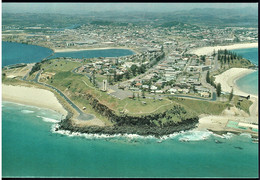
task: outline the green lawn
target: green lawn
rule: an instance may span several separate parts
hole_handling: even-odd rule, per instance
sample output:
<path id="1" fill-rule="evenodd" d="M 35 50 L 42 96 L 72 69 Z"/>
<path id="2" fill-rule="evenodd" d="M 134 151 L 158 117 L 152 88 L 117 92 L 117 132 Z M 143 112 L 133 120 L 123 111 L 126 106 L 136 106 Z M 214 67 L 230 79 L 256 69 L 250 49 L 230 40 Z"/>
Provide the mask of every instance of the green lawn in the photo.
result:
<path id="1" fill-rule="evenodd" d="M 228 103 L 222 102 L 212 102 L 196 100 L 186 99 L 182 98 L 172 97 L 172 100 L 179 104 L 184 106 L 192 110 L 198 114 L 206 114 L 219 115 L 224 109 L 228 107 Z"/>
<path id="2" fill-rule="evenodd" d="M 238 108 L 244 111 L 249 114 L 249 110 L 250 106 L 254 103 L 253 102 L 244 98 L 241 98 L 238 96 L 234 96 L 232 100 L 233 104 Z M 241 101 L 239 101 L 239 99 L 243 100 Z"/>
<path id="3" fill-rule="evenodd" d="M 44 61 L 46 62 L 42 63 L 41 68 L 45 69 L 44 70 L 44 72 L 54 72 L 56 73 L 62 71 L 70 71 L 77 67 L 81 65 L 81 63 L 80 62 L 76 62 L 67 60 L 53 59 L 52 60 Z"/>

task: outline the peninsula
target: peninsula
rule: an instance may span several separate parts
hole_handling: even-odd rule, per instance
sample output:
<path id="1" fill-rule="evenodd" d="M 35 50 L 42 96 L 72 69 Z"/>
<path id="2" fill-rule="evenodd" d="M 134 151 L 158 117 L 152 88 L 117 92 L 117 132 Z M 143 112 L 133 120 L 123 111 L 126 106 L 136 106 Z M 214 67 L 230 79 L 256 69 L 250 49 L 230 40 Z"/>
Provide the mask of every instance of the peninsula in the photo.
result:
<path id="1" fill-rule="evenodd" d="M 33 105 L 52 109 L 64 115 L 56 130 L 62 129 L 74 132 L 108 134 L 128 134 L 151 135 L 158 137 L 189 129 L 206 129 L 221 133 L 231 132 L 240 133 L 250 133 L 253 137 L 258 137 L 258 95 L 249 94 L 241 91 L 236 85 L 235 80 L 244 75 L 256 71 L 258 67 L 247 59 L 229 50 L 241 48 L 258 47 L 257 38 L 257 28 L 216 27 L 216 28 L 195 25 L 188 23 L 179 23 L 155 25 L 149 23 L 145 25 L 132 24 L 102 23 L 93 22 L 87 25 L 82 25 L 74 29 L 59 31 L 50 27 L 41 27 L 39 32 L 35 31 L 36 27 L 26 27 L 19 26 L 11 30 L 8 25 L 3 26 L 3 41 L 17 42 L 42 46 L 52 49 L 54 53 L 63 52 L 75 52 L 91 50 L 98 51 L 102 49 L 131 49 L 135 54 L 116 57 L 99 56 L 91 58 L 76 58 L 66 57 L 52 58 L 52 55 L 37 63 L 10 65 L 2 68 L 2 94 L 4 100 Z M 240 124 L 236 127 L 230 127 L 228 122 Z M 49 34 L 44 34 L 47 30 Z"/>

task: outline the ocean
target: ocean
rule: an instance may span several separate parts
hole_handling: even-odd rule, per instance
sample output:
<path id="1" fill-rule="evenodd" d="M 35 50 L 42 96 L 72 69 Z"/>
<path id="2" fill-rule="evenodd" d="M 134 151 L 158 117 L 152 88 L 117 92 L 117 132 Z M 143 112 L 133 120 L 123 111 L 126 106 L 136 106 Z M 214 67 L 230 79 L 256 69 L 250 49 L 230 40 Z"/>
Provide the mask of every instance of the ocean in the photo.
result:
<path id="1" fill-rule="evenodd" d="M 251 94 L 258 95 L 258 71 L 257 71 L 255 72 L 254 72 L 242 77 L 236 81 L 237 86 L 243 91 Z M 258 48 L 246 48 L 248 49 L 243 49 L 231 50 L 234 52 L 241 55 L 245 58 L 249 60 L 254 64 L 258 65 Z"/>
<path id="2" fill-rule="evenodd" d="M 7 102 L 2 102 L 2 177 L 258 177 L 258 143 L 253 143 L 249 134 L 236 135 L 229 133 L 222 136 L 216 135 L 208 131 L 198 131 L 192 130 L 184 132 L 176 133 L 162 139 L 157 139 L 153 137 L 144 137 L 136 135 L 116 135 L 111 137 L 103 135 L 69 133 L 65 131 L 54 131 L 55 127 L 60 120 L 61 115 L 51 110 Z"/>
<path id="3" fill-rule="evenodd" d="M 149 137 L 145 138 L 137 135 L 119 136 L 119 135 L 112 137 L 89 135 L 83 135 L 79 136 L 63 132 L 55 133 L 53 130 L 56 122 L 60 121 L 60 115 L 50 110 L 27 106 L 6 102 L 2 102 L 2 176 L 5 177 L 258 177 L 258 143 L 253 143 L 249 135 L 245 134 L 239 136 L 231 134 L 221 136 L 215 135 L 208 131 L 190 131 L 174 134 L 170 137 L 160 140 L 153 137 Z M 182 139 L 187 139 L 191 141 L 183 142 Z M 221 143 L 215 143 L 216 139 Z"/>

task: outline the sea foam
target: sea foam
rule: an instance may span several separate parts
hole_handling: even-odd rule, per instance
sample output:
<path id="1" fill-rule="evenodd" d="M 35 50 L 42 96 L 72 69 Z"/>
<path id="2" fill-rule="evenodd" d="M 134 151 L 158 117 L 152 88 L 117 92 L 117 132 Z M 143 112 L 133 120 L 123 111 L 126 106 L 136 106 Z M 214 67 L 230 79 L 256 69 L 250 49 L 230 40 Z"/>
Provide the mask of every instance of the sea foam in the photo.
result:
<path id="1" fill-rule="evenodd" d="M 41 116 L 37 116 L 37 117 L 42 118 L 43 121 L 48 122 L 55 123 L 60 122 L 58 120 L 54 119 Z"/>
<path id="2" fill-rule="evenodd" d="M 203 131 L 192 130 L 185 132 L 181 134 L 180 133 L 179 140 L 180 141 L 199 141 L 208 139 L 213 133 L 214 132 L 208 131 Z"/>
<path id="3" fill-rule="evenodd" d="M 115 135 L 101 134 L 84 133 L 76 132 L 72 132 L 68 130 L 63 130 L 59 129 L 59 125 L 58 124 L 54 124 L 51 129 L 52 132 L 64 135 L 71 137 L 77 136 L 79 137 L 83 137 L 87 139 L 108 139 L 117 138 L 121 137 L 126 138 L 131 140 L 136 139 L 155 139 L 159 140 L 159 142 L 170 139 L 177 139 L 180 141 L 199 141 L 207 139 L 213 134 L 213 132 L 207 131 L 197 131 L 193 130 L 177 132 L 172 134 L 161 136 L 163 137 L 156 137 L 152 135 L 146 136 L 139 135 L 135 134 L 113 134 Z"/>
<path id="4" fill-rule="evenodd" d="M 34 113 L 34 111 L 28 110 L 21 110 L 22 113 L 27 114 Z"/>

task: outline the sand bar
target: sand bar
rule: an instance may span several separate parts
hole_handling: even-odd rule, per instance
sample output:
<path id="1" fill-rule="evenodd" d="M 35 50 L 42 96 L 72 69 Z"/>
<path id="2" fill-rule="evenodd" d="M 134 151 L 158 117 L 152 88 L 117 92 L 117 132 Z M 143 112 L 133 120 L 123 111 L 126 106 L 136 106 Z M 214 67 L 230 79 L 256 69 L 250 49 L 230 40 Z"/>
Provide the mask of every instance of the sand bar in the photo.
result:
<path id="1" fill-rule="evenodd" d="M 139 53 L 135 50 L 127 47 L 110 47 L 96 48 L 92 47 L 94 48 L 89 47 L 87 48 L 67 48 L 57 49 L 53 49 L 54 53 L 65 52 L 75 52 L 79 51 L 94 50 L 99 50 L 114 49 L 125 49 L 130 50 L 136 53 Z"/>
<path id="2" fill-rule="evenodd" d="M 2 99 L 6 101 L 14 102 L 23 104 L 27 105 L 38 106 L 36 107 L 47 108 L 53 110 L 64 115 L 67 115 L 67 112 L 59 102 L 58 100 L 52 92 L 44 89 L 35 88 L 35 87 L 15 86 L 2 84 Z"/>
<path id="3" fill-rule="evenodd" d="M 241 44 L 236 44 L 224 46 L 215 46 L 203 47 L 191 50 L 191 53 L 198 55 L 198 56 L 203 55 L 211 55 L 213 52 L 215 48 L 215 51 L 222 49 L 223 50 L 225 49 L 230 50 L 237 49 L 254 48 L 258 48 L 258 43 L 239 43 Z"/>

